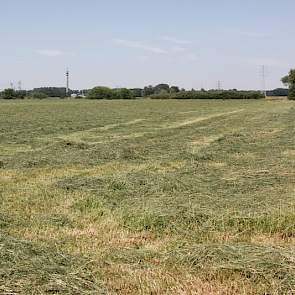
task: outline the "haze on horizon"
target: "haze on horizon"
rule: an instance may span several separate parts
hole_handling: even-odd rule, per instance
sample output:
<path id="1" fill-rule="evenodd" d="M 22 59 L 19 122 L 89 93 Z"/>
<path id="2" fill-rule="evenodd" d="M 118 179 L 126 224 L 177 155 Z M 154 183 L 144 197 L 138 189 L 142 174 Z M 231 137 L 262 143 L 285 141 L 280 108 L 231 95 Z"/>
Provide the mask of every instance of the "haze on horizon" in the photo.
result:
<path id="1" fill-rule="evenodd" d="M 260 65 L 265 65 L 267 70 L 267 89 L 281 87 L 280 78 L 288 73 L 290 68 L 295 67 L 295 22 L 294 18 L 295 2 L 291 0 L 247 0 L 210 0 L 206 1 L 192 0 L 157 0 L 144 1 L 86 0 L 82 1 L 64 0 L 41 1 L 37 0 L 18 1 L 14 0 L 2 0 L 0 6 L 0 89 L 9 87 L 10 83 L 21 80 L 24 88 L 29 89 L 42 86 L 64 86 L 65 80 L 64 74 L 66 67 L 71 69 L 71 89 L 84 89 L 99 85 L 114 87 L 143 87 L 151 84 L 166 83 L 186 88 L 215 88 L 219 79 L 223 88 L 254 89 L 261 89 Z"/>

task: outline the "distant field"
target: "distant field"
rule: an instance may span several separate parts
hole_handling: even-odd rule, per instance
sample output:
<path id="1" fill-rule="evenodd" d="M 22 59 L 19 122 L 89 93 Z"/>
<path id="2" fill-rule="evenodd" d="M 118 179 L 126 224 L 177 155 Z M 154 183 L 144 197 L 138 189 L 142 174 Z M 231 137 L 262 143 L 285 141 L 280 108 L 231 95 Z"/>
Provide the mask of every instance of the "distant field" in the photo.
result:
<path id="1" fill-rule="evenodd" d="M 117 101 L 57 100 L 0 102 L 0 294 L 211 294 L 295 294 L 295 103 L 287 100 L 227 101 L 156 101 L 147 99 L 134 101 Z"/>

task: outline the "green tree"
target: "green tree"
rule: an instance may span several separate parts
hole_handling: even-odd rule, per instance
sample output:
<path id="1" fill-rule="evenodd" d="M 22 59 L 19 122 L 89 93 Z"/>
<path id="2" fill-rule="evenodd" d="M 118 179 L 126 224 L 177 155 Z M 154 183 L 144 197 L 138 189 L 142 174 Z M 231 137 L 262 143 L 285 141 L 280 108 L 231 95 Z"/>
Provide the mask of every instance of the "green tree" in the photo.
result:
<path id="1" fill-rule="evenodd" d="M 145 96 L 149 96 L 154 94 L 155 93 L 154 88 L 154 87 L 150 85 L 145 87 L 144 86 L 143 95 Z"/>
<path id="2" fill-rule="evenodd" d="M 133 92 L 130 90 L 126 88 L 122 88 L 120 89 L 115 89 L 113 90 L 114 96 L 114 98 L 119 99 L 133 99 L 134 97 Z"/>
<path id="3" fill-rule="evenodd" d="M 281 81 L 284 85 L 288 86 L 289 82 L 289 75 L 285 76 L 281 79 Z"/>
<path id="4" fill-rule="evenodd" d="M 142 97 L 143 95 L 143 89 L 139 88 L 138 88 L 129 89 L 132 91 L 134 97 Z"/>
<path id="5" fill-rule="evenodd" d="M 291 100 L 295 100 L 295 69 L 291 69 L 289 73 L 290 74 L 286 76 L 281 79 L 282 83 L 289 87 L 289 93 L 288 98 Z"/>
<path id="6" fill-rule="evenodd" d="M 56 97 L 65 98 L 66 96 L 66 88 L 62 87 L 42 87 L 40 88 L 35 88 L 34 87 L 33 92 L 43 93 L 48 97 Z"/>
<path id="7" fill-rule="evenodd" d="M 1 98 L 4 99 L 13 99 L 17 98 L 16 93 L 14 89 L 8 88 L 10 89 L 5 89 L 1 94 Z"/>
<path id="8" fill-rule="evenodd" d="M 114 94 L 112 90 L 110 88 L 106 87 L 102 87 L 98 86 L 100 87 L 95 87 L 89 91 L 88 90 L 87 97 L 89 99 L 110 99 L 114 98 Z"/>
<path id="9" fill-rule="evenodd" d="M 164 90 L 165 92 L 168 93 L 170 92 L 170 86 L 167 84 L 158 84 L 158 85 L 154 87 L 154 94 L 158 94 L 163 93 Z"/>
<path id="10" fill-rule="evenodd" d="M 180 92 L 180 90 L 178 86 L 171 86 L 170 89 L 170 93 L 173 93 L 171 94 L 176 93 Z"/>
<path id="11" fill-rule="evenodd" d="M 17 99 L 24 99 L 26 97 L 27 93 L 27 91 L 25 90 L 17 90 L 16 92 L 15 90 L 15 95 Z"/>

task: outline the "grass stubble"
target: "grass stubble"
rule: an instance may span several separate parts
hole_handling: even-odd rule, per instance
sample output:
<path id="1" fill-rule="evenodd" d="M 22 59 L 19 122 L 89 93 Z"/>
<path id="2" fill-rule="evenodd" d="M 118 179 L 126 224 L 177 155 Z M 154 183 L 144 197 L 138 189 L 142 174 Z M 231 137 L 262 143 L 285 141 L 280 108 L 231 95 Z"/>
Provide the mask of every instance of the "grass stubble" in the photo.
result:
<path id="1" fill-rule="evenodd" d="M 294 209 L 295 185 L 295 147 L 294 127 L 295 105 L 289 101 L 141 101 L 76 101 L 0 102 L 1 113 L 0 120 L 0 294 L 264 294 L 295 294 L 295 213 Z"/>

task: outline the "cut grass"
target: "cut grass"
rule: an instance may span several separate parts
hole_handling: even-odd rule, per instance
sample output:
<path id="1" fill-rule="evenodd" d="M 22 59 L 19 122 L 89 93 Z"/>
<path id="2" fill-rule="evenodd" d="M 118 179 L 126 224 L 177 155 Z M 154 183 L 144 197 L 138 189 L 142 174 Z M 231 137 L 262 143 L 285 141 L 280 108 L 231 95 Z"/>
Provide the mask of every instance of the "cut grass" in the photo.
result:
<path id="1" fill-rule="evenodd" d="M 9 269 L 13 270 L 11 278 L 2 275 L 0 284 L 13 294 L 30 294 L 30 288 L 37 294 L 44 294 L 51 282 L 60 294 L 99 294 L 106 285 L 107 294 L 260 294 L 294 294 L 294 280 L 295 218 L 294 103 L 290 101 L 155 101 L 148 100 L 130 101 L 44 101 L 0 102 L 0 227 L 2 251 L 0 273 L 4 274 Z M 84 263 L 88 264 L 81 274 L 71 271 Z M 54 281 L 53 268 L 60 275 L 61 285 Z M 16 274 L 27 269 L 23 282 Z M 31 281 L 26 283 L 26 279 L 34 277 Z M 27 263 L 23 262 L 20 257 L 24 257 Z M 77 282 L 68 285 L 73 279 Z"/>
<path id="2" fill-rule="evenodd" d="M 21 240 L 16 239 L 6 235 L 0 234 L 0 294 L 64 294 L 107 294 L 103 288 L 99 288 L 99 282 L 94 278 L 96 277 L 91 260 L 63 254 L 52 248 L 36 246 L 34 244 Z"/>
<path id="3" fill-rule="evenodd" d="M 264 246 L 246 245 L 241 244 L 229 245 L 228 244 L 220 245 L 209 244 L 209 245 L 204 244 L 187 248 L 183 247 L 182 249 L 170 254 L 169 257 L 173 257 L 177 264 L 186 264 L 191 269 L 199 273 L 201 272 L 204 278 L 210 279 L 222 278 L 226 277 L 230 278 L 236 274 L 250 280 L 261 287 L 265 288 L 265 294 L 286 294 L 295 292 L 295 252 L 285 251 L 284 249 Z"/>

